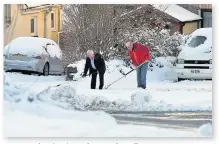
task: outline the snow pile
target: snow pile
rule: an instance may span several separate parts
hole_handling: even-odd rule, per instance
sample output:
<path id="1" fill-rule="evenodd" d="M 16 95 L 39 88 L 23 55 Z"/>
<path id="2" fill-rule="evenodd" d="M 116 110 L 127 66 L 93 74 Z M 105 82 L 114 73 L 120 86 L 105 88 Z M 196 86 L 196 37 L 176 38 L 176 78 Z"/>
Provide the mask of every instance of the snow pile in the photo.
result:
<path id="1" fill-rule="evenodd" d="M 209 124 L 205 124 L 203 125 L 199 128 L 199 132 L 201 136 L 212 137 L 212 131 L 213 133 L 212 125 L 210 122 Z"/>
<path id="2" fill-rule="evenodd" d="M 154 59 L 151 64 L 150 66 L 149 64 L 148 80 L 153 81 L 162 81 L 166 80 L 175 81 L 177 78 L 177 74 L 175 70 L 174 66 L 173 66 L 176 59 L 175 57 L 159 57 L 155 59 Z M 150 72 L 151 71 L 153 72 Z"/>
<path id="3" fill-rule="evenodd" d="M 38 100 L 67 109 L 84 110 L 93 110 L 116 111 L 186 111 L 209 110 L 213 109 L 207 105 L 202 104 L 200 107 L 200 101 L 196 104 L 192 102 L 191 103 L 187 102 L 192 100 L 188 100 L 183 103 L 178 100 L 180 98 L 166 97 L 169 99 L 165 100 L 165 97 L 155 98 L 148 92 L 144 90 L 139 89 L 133 90 L 101 90 L 103 91 L 95 90 L 89 90 L 83 91 L 78 90 L 74 84 L 67 83 L 58 87 L 53 87 L 41 93 L 37 96 L 37 100 Z M 178 104 L 174 102 L 179 101 Z"/>
<path id="4" fill-rule="evenodd" d="M 4 100 L 12 102 L 17 102 L 21 99 L 18 97 L 16 96 L 24 91 L 21 90 L 23 89 L 20 89 L 17 85 L 13 84 L 10 78 L 4 73 Z"/>
<path id="5" fill-rule="evenodd" d="M 32 75 L 32 76 L 27 75 L 23 75 L 19 73 L 4 73 L 4 96 L 5 100 L 7 100 L 11 102 L 15 102 L 28 101 L 30 97 L 31 98 L 35 98 L 36 95 L 40 93 L 40 91 L 43 91 L 45 84 L 47 89 L 49 85 L 53 85 L 56 83 L 61 83 L 59 82 L 63 81 L 64 77 L 56 76 L 47 76 L 49 77 L 41 76 L 36 76 Z M 39 81 L 44 83 L 42 84 L 37 84 Z"/>

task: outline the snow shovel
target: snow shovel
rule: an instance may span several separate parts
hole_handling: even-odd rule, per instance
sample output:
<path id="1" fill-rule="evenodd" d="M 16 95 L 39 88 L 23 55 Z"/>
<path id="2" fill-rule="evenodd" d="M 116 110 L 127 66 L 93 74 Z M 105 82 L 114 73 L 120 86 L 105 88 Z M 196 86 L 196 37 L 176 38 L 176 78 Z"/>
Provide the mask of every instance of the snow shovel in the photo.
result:
<path id="1" fill-rule="evenodd" d="M 105 89 L 107 89 L 112 85 L 120 80 L 125 77 L 129 74 L 135 70 L 136 70 L 141 66 L 147 62 L 149 61 L 146 61 L 144 62 L 138 66 L 136 67 L 138 68 L 133 69 L 126 73 L 125 73 L 120 70 L 120 71 L 123 75 L 123 76 L 113 82 L 105 87 Z"/>

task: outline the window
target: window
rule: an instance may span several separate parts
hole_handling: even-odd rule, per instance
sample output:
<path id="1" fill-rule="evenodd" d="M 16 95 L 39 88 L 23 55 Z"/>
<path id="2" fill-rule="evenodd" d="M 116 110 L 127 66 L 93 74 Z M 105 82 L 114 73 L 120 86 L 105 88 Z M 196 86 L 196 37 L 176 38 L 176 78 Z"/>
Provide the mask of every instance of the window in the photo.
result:
<path id="1" fill-rule="evenodd" d="M 212 12 L 204 12 L 203 15 L 203 27 L 212 27 Z"/>
<path id="2" fill-rule="evenodd" d="M 5 4 L 4 7 L 4 19 L 6 24 L 10 24 L 11 22 L 11 4 Z"/>
<path id="3" fill-rule="evenodd" d="M 202 19 L 201 26 L 203 28 L 208 27 L 212 27 L 212 10 L 210 9 L 202 9 L 201 11 L 201 15 Z"/>
<path id="4" fill-rule="evenodd" d="M 53 13 L 55 12 L 51 13 L 51 28 L 54 29 L 55 29 L 55 13 Z"/>
<path id="5" fill-rule="evenodd" d="M 200 45 L 205 43 L 203 42 L 205 42 L 207 38 L 204 36 L 197 36 L 193 38 L 192 38 L 190 42 L 188 43 L 188 47 L 189 46 L 194 48 L 199 46 Z"/>
<path id="6" fill-rule="evenodd" d="M 34 30 L 34 18 L 32 18 L 31 21 L 31 33 L 32 33 L 36 32 Z"/>
<path id="7" fill-rule="evenodd" d="M 37 34 L 37 17 L 32 17 L 30 20 L 30 30 L 32 34 L 35 33 L 33 34 Z"/>

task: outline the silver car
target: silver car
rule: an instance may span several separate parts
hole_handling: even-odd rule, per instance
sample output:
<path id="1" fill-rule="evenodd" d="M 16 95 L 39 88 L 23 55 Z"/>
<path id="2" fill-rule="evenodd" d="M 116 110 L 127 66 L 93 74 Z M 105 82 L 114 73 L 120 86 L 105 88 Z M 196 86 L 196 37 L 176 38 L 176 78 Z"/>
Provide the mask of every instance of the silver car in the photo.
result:
<path id="1" fill-rule="evenodd" d="M 4 49 L 4 70 L 7 71 L 13 71 L 13 70 L 33 72 L 40 73 L 46 76 L 50 74 L 63 74 L 64 70 L 62 62 L 62 52 L 58 45 L 52 40 L 44 38 L 32 37 L 18 37 L 10 42 Z"/>

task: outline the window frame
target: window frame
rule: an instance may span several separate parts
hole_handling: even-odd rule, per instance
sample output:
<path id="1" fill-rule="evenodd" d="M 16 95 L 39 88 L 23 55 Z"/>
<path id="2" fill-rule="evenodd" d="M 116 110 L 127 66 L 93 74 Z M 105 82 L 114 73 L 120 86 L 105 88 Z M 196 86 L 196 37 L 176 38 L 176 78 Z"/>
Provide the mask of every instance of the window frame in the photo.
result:
<path id="1" fill-rule="evenodd" d="M 201 9 L 201 18 L 202 16 L 201 23 L 201 28 L 204 28 L 204 13 L 207 12 L 211 12 L 212 14 L 212 9 Z"/>
<path id="2" fill-rule="evenodd" d="M 30 33 L 36 35 L 37 35 L 37 16 L 32 16 L 30 19 Z M 33 29 L 34 30 L 32 33 L 32 19 L 33 21 L 34 26 Z"/>

